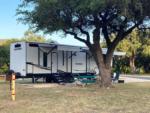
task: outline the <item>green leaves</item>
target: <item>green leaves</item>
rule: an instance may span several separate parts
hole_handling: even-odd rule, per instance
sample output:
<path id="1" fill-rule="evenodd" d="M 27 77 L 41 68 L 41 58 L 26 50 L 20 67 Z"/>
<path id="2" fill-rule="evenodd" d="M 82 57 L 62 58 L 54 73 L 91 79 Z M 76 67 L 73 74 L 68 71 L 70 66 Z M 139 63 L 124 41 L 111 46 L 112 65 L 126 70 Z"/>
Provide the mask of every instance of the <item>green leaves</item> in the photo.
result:
<path id="1" fill-rule="evenodd" d="M 46 39 L 43 37 L 39 35 L 34 34 L 32 31 L 27 31 L 24 33 L 24 37 L 20 40 L 22 41 L 33 42 L 46 42 Z"/>
<path id="2" fill-rule="evenodd" d="M 148 3 L 150 6 L 150 3 L 146 0 L 23 0 L 22 4 L 18 7 L 17 14 L 18 14 L 20 18 L 19 18 L 22 22 L 30 24 L 33 28 L 37 30 L 41 30 L 45 32 L 52 32 L 67 29 L 71 29 L 75 27 L 79 24 L 81 24 L 81 19 L 82 20 L 84 20 L 84 24 L 82 24 L 85 27 L 90 26 L 88 27 L 95 25 L 94 20 L 94 16 L 98 18 L 101 23 L 101 20 L 99 16 L 99 15 L 104 13 L 106 10 L 109 11 L 107 15 L 107 19 L 108 18 L 115 12 L 119 17 L 123 16 L 127 18 L 130 23 L 131 19 L 132 21 L 137 22 L 144 19 L 145 17 L 150 15 L 149 10 Z M 112 20 L 109 20 L 110 24 Z"/>
<path id="3" fill-rule="evenodd" d="M 75 26 L 76 23 L 74 21 L 75 18 L 80 18 L 87 19 L 84 17 L 86 17 L 96 12 L 96 13 L 100 11 L 102 9 L 100 9 L 103 5 L 104 4 L 104 0 L 101 1 L 97 0 L 75 0 L 24 0 L 24 1 L 20 7 L 18 9 L 17 13 L 21 18 L 20 20 L 26 23 L 27 23 L 31 24 L 33 28 L 36 28 L 36 30 L 42 30 L 46 32 L 50 32 L 57 31 L 65 29 L 69 29 Z M 26 4 L 32 4 L 33 9 L 29 7 L 30 6 Z"/>
<path id="4" fill-rule="evenodd" d="M 125 51 L 126 53 L 126 55 L 130 56 L 128 57 L 132 56 L 132 54 L 136 55 L 137 54 L 137 50 L 141 47 L 141 43 L 139 35 L 139 31 L 137 29 L 135 30 L 130 34 L 128 35 L 126 39 L 125 39 L 119 44 L 117 48 L 122 51 Z"/>

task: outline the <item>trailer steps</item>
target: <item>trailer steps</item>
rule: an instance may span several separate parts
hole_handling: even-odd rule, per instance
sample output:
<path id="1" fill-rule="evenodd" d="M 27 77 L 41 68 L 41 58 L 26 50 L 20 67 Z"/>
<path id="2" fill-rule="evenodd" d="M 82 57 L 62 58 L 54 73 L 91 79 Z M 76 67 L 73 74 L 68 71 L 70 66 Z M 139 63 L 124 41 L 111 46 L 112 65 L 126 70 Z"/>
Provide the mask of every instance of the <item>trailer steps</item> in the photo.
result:
<path id="1" fill-rule="evenodd" d="M 36 74 L 32 75 L 31 73 L 30 77 L 32 77 L 32 82 L 35 83 L 38 79 L 44 77 L 42 78 L 47 78 L 42 80 L 45 81 L 47 83 L 57 83 L 61 84 L 68 83 L 72 83 L 76 81 L 77 80 L 81 81 L 83 83 L 95 83 L 96 81 L 96 77 L 94 73 L 78 73 L 74 74 L 70 73 L 51 73 L 53 74 L 48 73 L 46 74 Z"/>
<path id="2" fill-rule="evenodd" d="M 72 74 L 68 73 L 57 73 L 50 75 L 47 79 L 49 80 L 47 82 L 62 83 L 70 83 L 74 82 L 74 76 L 73 78 Z"/>

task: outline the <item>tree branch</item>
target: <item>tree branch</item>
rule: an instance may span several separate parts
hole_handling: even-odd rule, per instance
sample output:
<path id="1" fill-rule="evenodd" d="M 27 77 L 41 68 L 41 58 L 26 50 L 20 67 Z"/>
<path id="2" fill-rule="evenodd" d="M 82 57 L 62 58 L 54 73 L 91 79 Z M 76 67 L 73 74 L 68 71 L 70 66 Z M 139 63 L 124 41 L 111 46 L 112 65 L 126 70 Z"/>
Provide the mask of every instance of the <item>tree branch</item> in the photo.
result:
<path id="1" fill-rule="evenodd" d="M 104 37 L 106 41 L 107 46 L 109 47 L 111 43 L 111 42 L 108 32 L 107 26 L 110 25 L 111 21 L 118 16 L 117 15 L 117 14 L 114 13 L 116 12 L 112 12 L 112 9 L 108 9 L 104 11 L 104 13 L 103 15 L 100 11 L 99 16 L 101 17 L 102 21 L 102 30 Z M 109 16 L 109 17 L 108 18 L 108 16 Z"/>
<path id="2" fill-rule="evenodd" d="M 107 27 L 108 26 L 104 26 L 102 29 L 103 34 L 106 41 L 107 46 L 109 47 L 111 43 L 111 41 L 108 34 Z"/>
<path id="3" fill-rule="evenodd" d="M 93 24 L 96 28 L 100 28 L 102 24 L 102 21 L 98 18 L 97 14 L 93 14 L 93 18 L 94 18 Z"/>
<path id="4" fill-rule="evenodd" d="M 100 27 L 98 27 L 94 29 L 93 32 L 93 40 L 94 44 L 100 44 Z"/>
<path id="5" fill-rule="evenodd" d="M 83 30 L 81 26 L 76 27 L 79 29 L 81 33 L 85 34 L 87 39 L 85 40 L 88 42 L 90 42 L 90 36 L 88 32 L 84 30 Z"/>
<path id="6" fill-rule="evenodd" d="M 96 27 L 95 28 L 93 31 L 93 41 L 95 45 L 97 43 L 98 44 L 100 40 L 100 33 L 101 23 L 97 15 L 98 14 L 93 14 L 94 19 L 94 23 L 92 24 Z"/>
<path id="7" fill-rule="evenodd" d="M 137 27 L 141 24 L 139 23 L 137 24 L 136 24 L 125 32 L 122 30 L 120 30 L 120 31 L 114 40 L 111 44 L 109 48 L 108 46 L 108 48 L 105 61 L 106 65 L 110 63 L 111 61 L 111 59 L 113 55 L 113 53 L 116 47 L 121 40 L 122 40 L 129 34 Z"/>
<path id="8" fill-rule="evenodd" d="M 65 30 L 63 31 L 67 34 L 71 34 L 70 35 L 74 36 L 74 38 L 86 44 L 87 42 L 87 41 L 79 37 L 78 37 L 76 33 L 69 31 Z"/>
<path id="9" fill-rule="evenodd" d="M 132 27 L 122 34 L 121 40 L 122 40 L 129 34 L 137 27 L 141 24 L 139 23 L 136 24 Z"/>

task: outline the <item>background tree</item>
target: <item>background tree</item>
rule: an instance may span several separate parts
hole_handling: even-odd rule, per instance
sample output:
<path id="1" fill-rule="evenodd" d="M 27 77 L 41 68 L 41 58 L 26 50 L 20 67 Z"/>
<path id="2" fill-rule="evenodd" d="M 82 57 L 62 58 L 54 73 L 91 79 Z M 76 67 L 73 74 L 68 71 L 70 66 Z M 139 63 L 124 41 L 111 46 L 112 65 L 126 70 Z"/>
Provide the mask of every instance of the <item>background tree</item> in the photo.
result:
<path id="1" fill-rule="evenodd" d="M 23 0 L 22 4 L 18 7 L 17 13 L 21 15 L 19 19 L 20 20 L 25 23 L 29 23 L 31 26 L 37 30 L 41 30 L 45 32 L 45 33 L 49 33 L 57 31 L 62 31 L 66 34 L 72 35 L 76 39 L 86 44 L 91 52 L 94 58 L 99 69 L 99 74 L 101 78 L 101 86 L 107 87 L 111 87 L 111 62 L 114 50 L 120 41 L 124 39 L 127 35 L 131 33 L 133 29 L 141 27 L 144 28 L 143 21 L 149 18 L 150 10 L 149 6 L 150 4 L 149 0 L 93 0 L 54 0 Z M 103 35 L 107 45 L 108 50 L 105 56 L 103 56 L 101 47 L 100 43 L 100 39 L 101 35 Z M 111 33 L 115 34 L 115 37 L 112 41 L 111 36 Z M 34 8 L 29 8 L 31 6 Z"/>
<path id="2" fill-rule="evenodd" d="M 23 41 L 32 42 L 46 42 L 46 41 L 45 37 L 44 37 L 40 35 L 38 35 L 33 32 L 29 30 L 30 31 L 26 31 L 24 34 L 24 36 L 21 40 Z"/>
<path id="3" fill-rule="evenodd" d="M 116 62 L 121 62 L 122 72 L 127 73 L 131 73 L 129 72 L 142 74 L 145 73 L 149 73 L 150 71 L 150 64 L 149 66 L 150 62 L 150 37 L 149 39 L 150 35 L 149 30 L 144 31 L 144 33 L 142 30 L 142 32 L 136 29 L 128 36 L 127 37 L 127 38 L 122 41 L 121 42 L 117 47 L 117 50 L 125 51 L 126 53 L 126 57 L 125 57 L 118 61 Z"/>
<path id="4" fill-rule="evenodd" d="M 139 32 L 136 28 L 135 30 L 132 31 L 132 33 L 128 35 L 126 39 L 125 39 L 117 46 L 117 50 L 125 51 L 126 52 L 126 56 L 130 57 L 129 58 L 129 63 L 131 70 L 132 73 L 135 73 L 136 68 L 135 65 L 135 60 L 138 53 L 137 53 L 139 48 L 140 48 L 142 44 L 141 44 Z"/>
<path id="5" fill-rule="evenodd" d="M 137 61 L 136 64 L 138 68 L 139 73 L 150 73 L 150 30 L 146 29 L 148 30 L 144 30 L 144 32 L 141 32 L 140 35 L 141 38 L 140 38 L 142 46 L 141 46 L 139 50 L 139 54 L 137 55 L 137 59 L 138 63 Z M 144 38 L 141 37 L 146 37 Z"/>
<path id="6" fill-rule="evenodd" d="M 144 32 L 142 32 L 140 37 L 141 37 L 141 41 L 142 45 L 143 45 L 141 51 L 144 56 L 149 57 L 150 57 L 150 29 L 145 30 Z M 144 38 L 142 38 L 142 37 L 146 37 Z"/>
<path id="7" fill-rule="evenodd" d="M 8 40 L 4 40 L 6 41 L 2 43 L 0 47 L 0 74 L 3 74 L 7 72 L 9 68 L 10 53 L 10 46 L 9 48 L 11 42 L 12 43 L 18 41 L 18 39 L 10 39 Z"/>

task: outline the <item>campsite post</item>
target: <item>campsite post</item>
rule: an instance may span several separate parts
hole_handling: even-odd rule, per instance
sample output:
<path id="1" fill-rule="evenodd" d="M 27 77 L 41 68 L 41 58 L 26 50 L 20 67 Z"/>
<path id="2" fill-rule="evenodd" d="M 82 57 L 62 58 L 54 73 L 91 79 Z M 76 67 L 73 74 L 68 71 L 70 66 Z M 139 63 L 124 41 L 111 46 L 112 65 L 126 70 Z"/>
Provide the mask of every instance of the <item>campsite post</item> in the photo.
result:
<path id="1" fill-rule="evenodd" d="M 16 77 L 14 73 L 12 73 L 11 82 L 11 95 L 12 101 L 15 101 L 15 81 Z"/>

